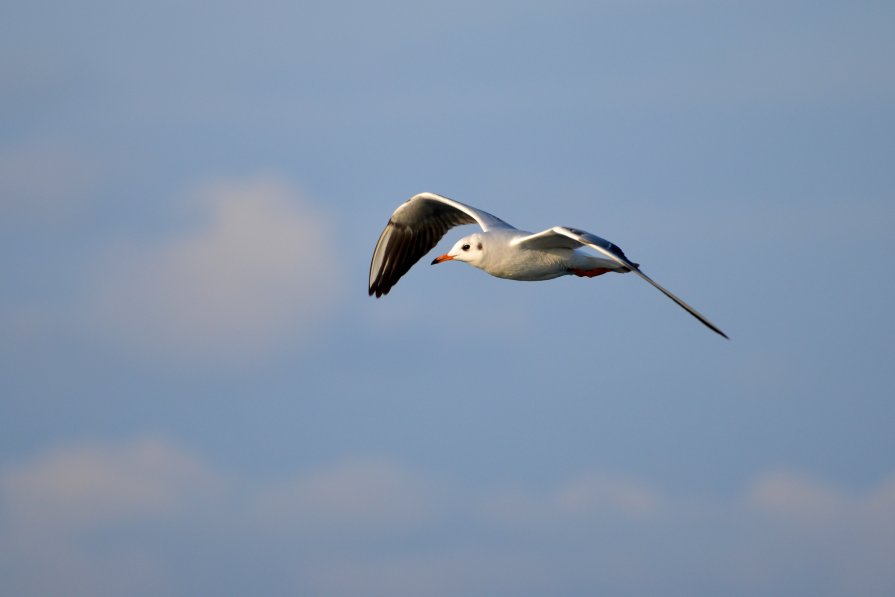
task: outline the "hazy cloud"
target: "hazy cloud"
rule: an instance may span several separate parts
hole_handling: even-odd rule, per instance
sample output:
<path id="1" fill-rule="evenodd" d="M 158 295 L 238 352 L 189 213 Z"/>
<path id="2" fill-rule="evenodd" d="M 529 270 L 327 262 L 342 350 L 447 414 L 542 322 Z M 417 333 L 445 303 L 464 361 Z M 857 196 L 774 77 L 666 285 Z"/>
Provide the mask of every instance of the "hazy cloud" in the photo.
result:
<path id="1" fill-rule="evenodd" d="M 589 522 L 611 518 L 630 520 L 642 519 L 656 514 L 664 499 L 660 493 L 633 479 L 592 472 L 588 472 L 559 485 L 551 490 L 542 492 L 514 489 L 501 489 L 482 496 L 479 501 L 479 512 L 487 520 L 511 527 L 532 528 Z"/>
<path id="2" fill-rule="evenodd" d="M 785 521 L 811 527 L 826 527 L 853 523 L 874 528 L 881 532 L 890 533 L 895 544 L 895 478 L 886 479 L 877 486 L 864 492 L 849 492 L 802 475 L 780 472 L 772 472 L 759 478 L 749 490 L 747 498 L 751 507 Z"/>
<path id="3" fill-rule="evenodd" d="M 195 456 L 156 438 L 143 438 L 115 445 L 77 444 L 58 449 L 0 471 L 0 572 L 2 592 L 11 594 L 92 596 L 103 595 L 149 595 L 170 592 L 165 586 L 169 576 L 161 565 L 165 557 L 148 547 L 103 538 L 105 533 L 113 537 L 124 529 L 148 525 L 171 535 L 191 516 L 203 511 L 214 498 L 221 495 L 224 481 Z"/>
<path id="4" fill-rule="evenodd" d="M 594 474 L 587 474 L 563 486 L 556 492 L 556 501 L 564 511 L 572 513 L 587 513 L 605 510 L 633 517 L 645 516 L 655 512 L 661 500 L 659 495 L 637 482 L 627 479 Z"/>
<path id="5" fill-rule="evenodd" d="M 744 515 L 752 517 L 767 536 L 772 538 L 764 554 L 756 550 L 755 557 L 766 575 L 776 575 L 780 587 L 783 580 L 802 577 L 812 574 L 823 580 L 821 593 L 833 595 L 889 595 L 895 588 L 895 577 L 891 565 L 891 557 L 895 550 L 895 478 L 890 477 L 863 491 L 846 490 L 800 474 L 788 472 L 773 472 L 759 477 L 748 491 Z"/>
<path id="6" fill-rule="evenodd" d="M 276 525 L 290 524 L 313 530 L 332 532 L 336 529 L 400 530 L 418 525 L 439 516 L 444 504 L 434 484 L 391 463 L 383 461 L 365 461 L 341 465 L 274 484 L 260 492 L 255 503 L 260 519 Z"/>
<path id="7" fill-rule="evenodd" d="M 847 498 L 834 488 L 826 486 L 807 478 L 783 473 L 771 473 L 757 480 L 749 492 L 750 503 L 768 513 L 808 522 L 823 522 L 840 514 L 847 505 Z"/>
<path id="8" fill-rule="evenodd" d="M 32 594 L 178 594 L 177 582 L 192 582 L 177 560 L 197 557 L 172 546 L 201 543 L 203 564 L 221 571 L 200 581 L 204 590 L 221 589 L 228 570 L 237 570 L 241 579 L 260 579 L 283 595 L 300 589 L 329 594 L 453 594 L 486 591 L 538 594 L 554 586 L 582 594 L 586 587 L 649 595 L 670 579 L 694 579 L 694 561 L 706 586 L 737 592 L 765 592 L 769 586 L 827 594 L 886 595 L 895 585 L 889 558 L 895 546 L 895 482 L 891 478 L 863 491 L 844 490 L 798 474 L 776 472 L 761 476 L 738 497 L 725 498 L 671 496 L 631 478 L 588 472 L 548 489 L 502 489 L 434 479 L 387 460 L 355 460 L 265 481 L 215 470 L 207 461 L 162 439 L 142 439 L 116 444 L 75 444 L 8 467 L 0 476 L 1 549 L 4 585 Z M 40 574 L 43 569 L 54 569 L 51 578 Z M 824 569 L 823 580 L 812 575 Z"/>
<path id="9" fill-rule="evenodd" d="M 8 520 L 13 526 L 30 531 L 41 529 L 53 532 L 72 532 L 137 519 L 161 517 L 178 513 L 191 501 L 203 495 L 219 491 L 219 479 L 196 457 L 178 450 L 162 440 L 147 438 L 116 446 L 76 445 L 50 452 L 36 459 L 5 471 L 0 478 L 0 493 Z"/>
<path id="10" fill-rule="evenodd" d="M 255 355 L 281 342 L 299 340 L 311 331 L 312 324 L 333 305 L 334 290 L 338 287 L 338 268 L 333 266 L 337 249 L 328 236 L 328 221 L 321 212 L 309 206 L 292 187 L 272 178 L 211 183 L 191 195 L 187 201 L 189 212 L 175 215 L 194 217 L 190 226 L 176 220 L 180 232 L 142 246 L 115 248 L 102 269 L 92 304 L 93 316 L 99 327 L 118 340 L 156 353 L 203 359 L 231 359 Z"/>

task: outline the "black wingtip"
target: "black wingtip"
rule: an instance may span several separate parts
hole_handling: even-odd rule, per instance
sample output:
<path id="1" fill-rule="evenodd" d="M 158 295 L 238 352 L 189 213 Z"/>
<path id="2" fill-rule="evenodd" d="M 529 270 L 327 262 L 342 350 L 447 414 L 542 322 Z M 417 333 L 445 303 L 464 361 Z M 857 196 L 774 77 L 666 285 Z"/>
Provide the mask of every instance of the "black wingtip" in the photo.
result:
<path id="1" fill-rule="evenodd" d="M 697 317 L 704 325 L 725 339 L 730 341 L 730 338 L 719 328 L 705 320 L 703 318 Z"/>
<path id="2" fill-rule="evenodd" d="M 386 288 L 384 289 L 380 286 L 372 286 L 368 288 L 368 296 L 375 296 L 377 299 L 389 293 L 390 288 Z"/>

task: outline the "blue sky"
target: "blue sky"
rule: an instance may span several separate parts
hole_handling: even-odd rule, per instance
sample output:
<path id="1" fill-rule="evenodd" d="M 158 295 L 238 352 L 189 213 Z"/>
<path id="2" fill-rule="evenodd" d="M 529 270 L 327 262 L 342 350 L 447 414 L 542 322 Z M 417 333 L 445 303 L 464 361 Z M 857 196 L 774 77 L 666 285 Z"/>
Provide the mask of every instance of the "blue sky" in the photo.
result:
<path id="1" fill-rule="evenodd" d="M 591 2 L 159 3 L 136 8 L 111 2 L 13 4 L 4 8 L 0 26 L 0 421 L 0 593 L 37 595 L 172 595 L 260 593 L 274 595 L 718 595 L 888 595 L 895 591 L 895 410 L 893 406 L 895 114 L 893 8 L 886 3 L 642 1 Z M 395 206 L 419 191 L 435 191 L 484 209 L 525 230 L 570 224 L 610 239 L 654 277 L 706 314 L 732 337 L 724 342 L 643 282 L 626 275 L 515 284 L 456 263 L 430 268 L 424 259 L 381 301 L 366 297 L 367 270 L 374 243 Z M 471 229 L 449 232 L 436 254 Z"/>

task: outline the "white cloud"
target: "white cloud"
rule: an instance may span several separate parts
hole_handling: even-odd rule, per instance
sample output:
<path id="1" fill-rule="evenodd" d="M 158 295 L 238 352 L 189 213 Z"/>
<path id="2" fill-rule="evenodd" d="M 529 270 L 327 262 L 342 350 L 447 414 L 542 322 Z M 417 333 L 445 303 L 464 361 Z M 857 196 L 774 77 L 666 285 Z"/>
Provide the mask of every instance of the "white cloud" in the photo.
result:
<path id="1" fill-rule="evenodd" d="M 786 472 L 772 472 L 758 478 L 748 492 L 747 502 L 750 507 L 773 517 L 778 521 L 818 529 L 848 526 L 857 526 L 880 533 L 889 533 L 895 544 L 895 477 L 887 479 L 863 493 L 851 492 L 823 483 L 805 476 Z"/>
<path id="2" fill-rule="evenodd" d="M 147 523 L 168 533 L 199 512 L 223 490 L 224 481 L 195 456 L 157 438 L 142 438 L 116 445 L 77 444 L 58 449 L 4 470 L 0 476 L 0 564 L 0 593 L 7 594 L 94 596 L 101 595 L 151 595 L 163 592 L 169 575 L 162 565 L 164 558 L 149 547 L 127 542 L 110 548 L 89 539 L 105 532 L 120 533 L 136 525 Z"/>
<path id="3" fill-rule="evenodd" d="M 769 545 L 764 556 L 763 567 L 781 577 L 792 575 L 800 569 L 823 570 L 827 593 L 833 595 L 890 595 L 895 589 L 895 577 L 890 560 L 895 550 L 895 476 L 884 479 L 877 485 L 862 491 L 847 490 L 803 475 L 789 472 L 773 472 L 759 477 L 746 494 L 744 514 L 748 512 L 766 535 L 773 538 L 773 545 Z"/>
<path id="4" fill-rule="evenodd" d="M 660 493 L 633 479 L 593 472 L 588 472 L 561 484 L 549 491 L 537 492 L 529 490 L 505 489 L 482 496 L 478 508 L 481 515 L 487 520 L 511 527 L 517 526 L 532 528 L 570 524 L 575 525 L 609 519 L 633 520 L 647 518 L 656 514 L 662 505 L 663 497 Z"/>
<path id="5" fill-rule="evenodd" d="M 754 506 L 771 514 L 809 522 L 822 522 L 840 514 L 847 505 L 847 498 L 834 488 L 823 485 L 811 479 L 781 472 L 776 472 L 765 475 L 756 481 L 749 492 L 749 502 Z"/>
<path id="6" fill-rule="evenodd" d="M 116 249 L 100 272 L 96 295 L 91 304 L 95 324 L 117 340 L 161 354 L 202 359 L 235 359 L 256 355 L 283 342 L 300 340 L 311 332 L 314 322 L 331 307 L 339 284 L 338 247 L 331 240 L 327 218 L 307 204 L 289 185 L 276 179 L 262 178 L 244 181 L 226 181 L 208 185 L 192 195 L 187 202 L 198 222 L 180 233 L 144 246 Z"/>
<path id="7" fill-rule="evenodd" d="M 335 529 L 357 531 L 361 530 L 392 531 L 414 527 L 438 517 L 444 506 L 434 484 L 391 463 L 383 461 L 363 461 L 342 465 L 275 484 L 259 493 L 255 505 L 259 519 L 274 525 L 296 525 L 308 530 L 331 532 Z"/>
<path id="8" fill-rule="evenodd" d="M 221 482 L 196 457 L 178 450 L 162 440 L 147 438 L 114 447 L 84 444 L 50 452 L 37 459 L 6 471 L 0 478 L 0 492 L 5 510 L 14 527 L 26 529 L 68 533 L 133 519 L 162 517 L 177 513 L 196 497 L 216 490 Z"/>
<path id="9" fill-rule="evenodd" d="M 588 472 L 549 487 L 505 490 L 430 477 L 387 460 L 346 461 L 272 480 L 219 472 L 202 458 L 164 440 L 149 438 L 113 444 L 78 444 L 57 449 L 0 471 L 0 592 L 17 594 L 154 595 L 227 592 L 234 586 L 267 586 L 266 594 L 390 595 L 495 593 L 540 594 L 547 592 L 652 594 L 672 581 L 680 594 L 776 594 L 785 593 L 889 595 L 895 585 L 890 559 L 895 549 L 895 477 L 858 492 L 789 472 L 762 475 L 738 497 L 672 496 L 631 478 Z"/>
<path id="10" fill-rule="evenodd" d="M 556 499 L 561 508 L 566 512 L 583 514 L 597 512 L 603 510 L 632 517 L 646 516 L 655 513 L 661 500 L 658 494 L 639 483 L 629 479 L 611 477 L 603 475 L 587 474 L 561 487 L 556 493 Z"/>

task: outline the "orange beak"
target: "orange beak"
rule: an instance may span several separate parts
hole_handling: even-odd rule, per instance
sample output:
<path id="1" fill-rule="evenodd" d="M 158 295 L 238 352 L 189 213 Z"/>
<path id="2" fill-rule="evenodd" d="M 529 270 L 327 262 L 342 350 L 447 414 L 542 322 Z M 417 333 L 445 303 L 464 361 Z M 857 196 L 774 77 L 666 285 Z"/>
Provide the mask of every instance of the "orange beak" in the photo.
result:
<path id="1" fill-rule="evenodd" d="M 445 254 L 435 258 L 432 262 L 431 265 L 435 265 L 435 264 L 454 259 L 455 258 L 447 254 Z"/>

